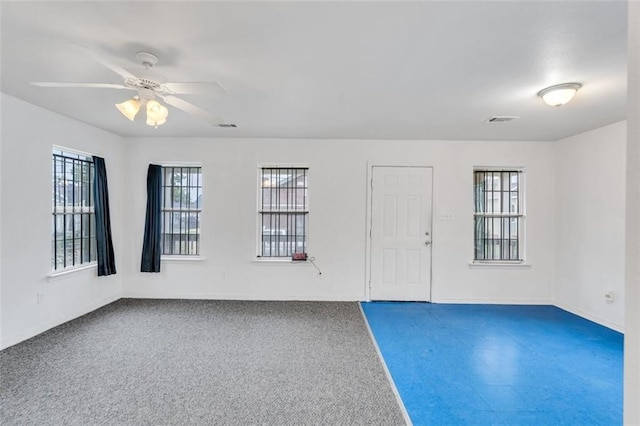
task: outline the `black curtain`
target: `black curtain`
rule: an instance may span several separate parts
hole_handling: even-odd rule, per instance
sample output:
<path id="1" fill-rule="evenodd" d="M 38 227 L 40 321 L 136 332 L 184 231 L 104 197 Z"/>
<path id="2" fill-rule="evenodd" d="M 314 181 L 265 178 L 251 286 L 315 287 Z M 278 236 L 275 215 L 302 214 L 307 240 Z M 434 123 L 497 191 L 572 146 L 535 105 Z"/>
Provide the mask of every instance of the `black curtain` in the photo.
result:
<path id="1" fill-rule="evenodd" d="M 162 166 L 158 165 L 150 164 L 148 169 L 147 178 L 147 202 L 145 228 L 143 246 L 141 266 L 141 272 L 160 272 L 161 246 L 161 208 L 162 186 Z"/>
<path id="2" fill-rule="evenodd" d="M 97 276 L 107 276 L 116 273 L 115 261 L 110 221 L 110 215 L 107 176 L 104 158 L 93 156 L 94 170 L 94 207 L 96 227 L 97 261 Z"/>

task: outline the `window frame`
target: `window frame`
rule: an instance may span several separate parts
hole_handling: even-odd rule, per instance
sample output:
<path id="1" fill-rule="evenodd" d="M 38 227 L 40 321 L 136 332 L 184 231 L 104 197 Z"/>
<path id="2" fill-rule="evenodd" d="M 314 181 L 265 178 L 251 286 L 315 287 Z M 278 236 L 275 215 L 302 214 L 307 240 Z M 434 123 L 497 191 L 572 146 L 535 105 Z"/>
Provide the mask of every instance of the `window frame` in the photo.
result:
<path id="1" fill-rule="evenodd" d="M 256 223 L 256 259 L 261 262 L 288 262 L 292 261 L 291 255 L 285 256 L 265 256 L 262 251 L 263 247 L 263 238 L 262 215 L 269 212 L 261 210 L 262 203 L 263 183 L 262 178 L 264 169 L 306 169 L 306 188 L 305 203 L 306 209 L 302 211 L 291 211 L 291 213 L 299 213 L 305 215 L 306 229 L 304 236 L 304 252 L 309 254 L 310 238 L 310 213 L 311 209 L 309 193 L 310 183 L 310 168 L 308 164 L 304 163 L 260 163 L 257 165 L 256 178 Z"/>
<path id="2" fill-rule="evenodd" d="M 202 219 L 204 206 L 201 200 L 199 209 L 167 209 L 165 205 L 165 188 L 168 188 L 165 184 L 166 169 L 199 169 L 200 173 L 199 186 L 195 186 L 200 189 L 200 198 L 204 193 L 204 168 L 202 163 L 190 162 L 177 162 L 163 162 L 159 164 L 162 168 L 161 205 L 161 259 L 166 260 L 203 260 L 202 245 Z M 196 247 L 197 247 L 197 253 L 164 253 L 165 249 L 164 233 L 165 225 L 165 213 L 176 212 L 198 213 L 198 229 Z"/>
<path id="3" fill-rule="evenodd" d="M 50 256 L 51 276 L 61 275 L 71 272 L 97 266 L 97 258 L 94 181 L 95 177 L 95 168 L 92 154 L 57 145 L 52 145 L 51 156 L 52 165 L 51 176 L 52 203 L 51 208 L 51 249 Z M 88 177 L 86 182 L 81 177 L 80 182 L 80 196 L 86 183 L 86 190 L 89 200 L 89 206 L 75 206 L 75 199 L 76 191 L 73 190 L 72 205 L 66 203 L 60 207 L 56 201 L 58 193 L 56 182 L 57 163 L 56 157 L 87 164 L 88 170 Z M 67 221 L 64 216 L 71 216 L 72 226 L 72 251 L 75 251 L 75 229 L 76 216 L 80 216 L 80 249 L 79 260 L 77 264 L 75 253 L 72 259 L 71 265 L 66 265 L 67 258 L 65 245 L 66 241 L 66 236 L 62 239 L 63 245 L 63 260 L 61 265 L 58 264 L 58 256 L 57 249 L 59 241 L 57 233 L 57 216 L 62 216 L 64 225 Z M 85 260 L 83 243 L 84 239 L 88 240 L 88 260 Z M 88 215 L 87 224 L 87 234 L 82 233 L 85 223 L 83 216 Z M 71 184 L 76 185 L 75 172 L 75 163 Z M 81 174 L 83 173 L 81 165 Z"/>
<path id="4" fill-rule="evenodd" d="M 472 179 L 472 187 L 473 245 L 472 264 L 481 265 L 524 265 L 526 261 L 526 181 L 525 167 L 505 166 L 506 167 L 491 166 L 477 166 L 473 168 Z M 503 259 L 477 258 L 476 241 L 476 217 L 495 218 L 518 218 L 517 237 L 517 243 L 518 259 Z M 518 211 L 514 212 L 478 212 L 476 201 L 477 194 L 475 186 L 476 176 L 476 172 L 495 173 L 517 173 L 518 179 L 517 199 L 518 201 Z"/>

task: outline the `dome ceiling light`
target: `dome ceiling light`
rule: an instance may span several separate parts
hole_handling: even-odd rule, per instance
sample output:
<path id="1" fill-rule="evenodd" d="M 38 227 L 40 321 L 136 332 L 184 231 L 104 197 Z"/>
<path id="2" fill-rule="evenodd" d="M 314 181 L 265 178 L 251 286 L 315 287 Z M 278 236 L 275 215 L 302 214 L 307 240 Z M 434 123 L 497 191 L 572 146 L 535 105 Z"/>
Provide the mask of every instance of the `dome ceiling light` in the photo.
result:
<path id="1" fill-rule="evenodd" d="M 582 85 L 578 83 L 565 83 L 548 87 L 538 92 L 538 96 L 540 96 L 547 105 L 558 107 L 568 103 L 575 95 Z"/>

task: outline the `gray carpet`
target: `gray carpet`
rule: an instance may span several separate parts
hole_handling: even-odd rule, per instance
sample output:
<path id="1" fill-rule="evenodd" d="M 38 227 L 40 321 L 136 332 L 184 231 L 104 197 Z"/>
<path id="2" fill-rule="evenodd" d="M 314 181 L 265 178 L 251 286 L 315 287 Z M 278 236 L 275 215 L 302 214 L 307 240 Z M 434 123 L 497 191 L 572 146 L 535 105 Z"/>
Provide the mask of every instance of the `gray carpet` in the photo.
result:
<path id="1" fill-rule="evenodd" d="M 357 303 L 325 302 L 261 302 L 122 299 L 96 311 L 0 352 L 0 423 L 8 425 L 234 425 L 272 424 L 401 425 L 405 422 L 368 332 Z"/>

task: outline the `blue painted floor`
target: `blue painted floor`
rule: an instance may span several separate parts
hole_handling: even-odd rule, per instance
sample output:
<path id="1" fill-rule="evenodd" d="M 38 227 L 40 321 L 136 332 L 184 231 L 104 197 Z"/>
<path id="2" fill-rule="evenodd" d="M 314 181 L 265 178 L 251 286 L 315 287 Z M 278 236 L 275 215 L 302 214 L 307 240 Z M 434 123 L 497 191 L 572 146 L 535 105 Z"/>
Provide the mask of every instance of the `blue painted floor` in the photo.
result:
<path id="1" fill-rule="evenodd" d="M 381 352 L 410 417 L 414 425 L 619 425 L 622 420 L 623 335 L 552 306 L 474 305 L 380 302 L 361 304 Z"/>

